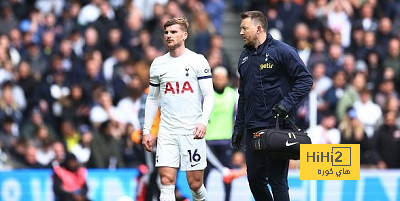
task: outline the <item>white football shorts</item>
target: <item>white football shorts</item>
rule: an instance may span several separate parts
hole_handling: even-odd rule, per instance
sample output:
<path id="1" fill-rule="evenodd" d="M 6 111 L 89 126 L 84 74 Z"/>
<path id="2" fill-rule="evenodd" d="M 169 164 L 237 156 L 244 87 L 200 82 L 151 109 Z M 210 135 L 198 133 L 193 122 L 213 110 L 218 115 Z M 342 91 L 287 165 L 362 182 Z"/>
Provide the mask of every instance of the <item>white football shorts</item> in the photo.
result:
<path id="1" fill-rule="evenodd" d="M 183 135 L 179 135 L 163 134 L 159 133 L 157 139 L 156 163 L 156 167 L 169 167 L 180 168 L 180 170 L 185 171 L 201 170 L 205 169 L 207 165 L 206 152 L 206 144 L 205 139 L 193 139 L 193 134 Z"/>

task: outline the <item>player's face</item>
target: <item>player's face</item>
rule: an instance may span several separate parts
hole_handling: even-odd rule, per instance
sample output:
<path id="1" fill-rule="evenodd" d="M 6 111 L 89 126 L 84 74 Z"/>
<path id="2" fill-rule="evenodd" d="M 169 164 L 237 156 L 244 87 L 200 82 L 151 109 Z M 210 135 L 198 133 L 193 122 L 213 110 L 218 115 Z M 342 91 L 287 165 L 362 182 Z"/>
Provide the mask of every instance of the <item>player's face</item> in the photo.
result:
<path id="1" fill-rule="evenodd" d="M 169 50 L 173 50 L 179 47 L 184 45 L 184 41 L 186 40 L 188 34 L 187 32 L 182 30 L 181 27 L 182 26 L 178 24 L 174 24 L 165 28 L 164 33 L 164 41 L 166 46 Z"/>
<path id="2" fill-rule="evenodd" d="M 244 18 L 246 19 L 242 19 L 240 27 L 241 28 L 240 33 L 244 41 L 244 44 L 248 46 L 252 46 L 256 44 L 257 40 L 256 34 L 257 30 L 257 26 L 251 21 L 251 18 Z"/>

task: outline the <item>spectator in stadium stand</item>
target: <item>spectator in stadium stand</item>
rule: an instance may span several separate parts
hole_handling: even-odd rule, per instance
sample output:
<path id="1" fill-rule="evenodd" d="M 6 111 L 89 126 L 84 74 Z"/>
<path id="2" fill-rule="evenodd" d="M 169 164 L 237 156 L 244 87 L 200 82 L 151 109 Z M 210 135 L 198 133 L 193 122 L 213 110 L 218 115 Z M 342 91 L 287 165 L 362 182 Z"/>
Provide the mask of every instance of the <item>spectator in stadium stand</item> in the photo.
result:
<path id="1" fill-rule="evenodd" d="M 302 22 L 298 22 L 293 29 L 293 37 L 294 47 L 300 46 L 299 45 L 303 40 L 308 48 L 309 46 L 310 48 L 309 40 L 310 42 L 310 30 L 308 26 L 304 23 Z M 304 63 L 307 63 L 308 59 L 304 59 L 305 57 L 301 55 L 300 55 Z"/>
<path id="2" fill-rule="evenodd" d="M 100 11 L 100 16 L 91 24 L 97 29 L 99 36 L 99 42 L 100 40 L 103 44 L 103 41 L 107 41 L 109 32 L 112 28 L 117 26 L 117 22 L 115 19 L 115 14 L 110 14 L 114 12 L 108 1 L 100 1 L 99 7 Z M 103 54 L 103 57 L 107 56 Z M 106 48 L 104 46 L 103 50 Z"/>
<path id="3" fill-rule="evenodd" d="M 8 152 L 10 152 L 16 144 L 17 142 L 19 133 L 15 132 L 14 128 L 13 130 L 13 126 L 15 123 L 13 117 L 9 116 L 5 117 L 4 116 L 2 120 L 1 120 L 0 139 L 0 143 L 3 151 Z"/>
<path id="4" fill-rule="evenodd" d="M 376 131 L 374 135 L 375 139 L 375 148 L 378 155 L 378 168 L 382 169 L 391 168 L 400 168 L 400 154 L 398 151 L 394 151 L 400 146 L 400 128 L 396 124 L 397 113 L 393 111 L 388 111 L 384 116 L 384 124 Z"/>
<path id="5" fill-rule="evenodd" d="M 111 55 L 112 57 L 112 52 L 119 47 L 123 46 L 122 41 L 122 32 L 120 28 L 115 25 L 111 27 L 110 27 L 108 32 L 107 35 L 106 41 L 104 45 L 104 49 L 102 50 L 104 58 L 109 58 Z"/>
<path id="6" fill-rule="evenodd" d="M 304 14 L 301 19 L 301 22 L 305 23 L 306 25 L 310 30 L 310 38 L 311 40 L 315 40 L 322 37 L 324 26 L 321 20 L 317 18 L 317 13 L 315 2 L 307 2 L 309 3 L 306 3 L 304 10 L 305 8 Z"/>
<path id="7" fill-rule="evenodd" d="M 210 149 L 209 150 L 215 155 L 216 159 L 220 161 L 225 168 L 232 168 L 231 160 L 232 156 L 231 137 L 233 130 L 234 118 L 237 96 L 235 90 L 228 86 L 229 77 L 228 76 L 228 72 L 226 68 L 222 66 L 219 66 L 213 69 L 214 102 L 214 106 L 212 111 L 207 129 L 206 141 L 207 145 Z M 229 201 L 231 192 L 231 183 L 224 183 L 225 197 L 225 201 Z M 207 168 L 205 170 L 205 184 L 207 184 L 207 178 L 211 170 L 214 168 L 218 170 L 218 168 L 213 166 L 213 163 L 208 162 Z M 208 159 L 212 156 L 211 155 L 207 155 Z M 226 174 L 226 172 L 221 172 L 222 174 Z"/>
<path id="8" fill-rule="evenodd" d="M 400 84 L 400 39 L 396 38 L 393 38 L 389 40 L 388 46 L 388 50 L 385 56 L 384 55 L 383 67 L 386 68 L 393 68 L 395 75 L 396 90 L 400 93 L 400 86 L 396 86 Z"/>
<path id="9" fill-rule="evenodd" d="M 119 128 L 122 133 L 123 127 L 126 122 L 124 115 L 118 108 L 113 105 L 112 100 L 111 94 L 109 92 L 103 91 L 100 95 L 100 100 L 99 104 L 91 108 L 89 117 L 90 121 L 96 130 L 97 129 L 98 129 L 103 122 L 110 121 L 118 128 Z M 119 136 L 114 136 L 117 137 Z"/>
<path id="10" fill-rule="evenodd" d="M 388 44 L 390 39 L 395 37 L 395 35 L 392 29 L 393 27 L 393 25 L 391 19 L 388 17 L 382 17 L 379 21 L 377 33 L 377 44 L 379 44 L 385 52 L 385 54 L 388 48 Z"/>
<path id="11" fill-rule="evenodd" d="M 331 78 L 336 71 L 344 69 L 343 68 L 343 55 L 342 48 L 340 45 L 336 44 L 331 44 L 329 47 L 327 60 L 325 61 L 326 67 L 326 71 L 325 75 Z"/>
<path id="12" fill-rule="evenodd" d="M 44 75 L 47 70 L 49 66 L 49 63 L 45 56 L 40 50 L 40 48 L 36 43 L 32 42 L 26 45 L 26 52 L 22 59 L 23 60 L 29 63 L 32 68 L 32 73 L 36 75 Z"/>
<path id="13" fill-rule="evenodd" d="M 84 44 L 85 46 L 85 41 L 83 36 L 79 31 L 78 29 L 73 29 L 69 35 L 66 37 L 70 38 L 72 45 L 73 51 L 79 58 L 84 59 L 82 58 L 84 54 L 83 49 Z M 84 70 L 83 71 L 84 73 Z"/>
<path id="14" fill-rule="evenodd" d="M 12 169 L 11 159 L 10 158 L 10 154 L 4 150 L 3 145 L 1 139 L 0 140 L 0 170 L 7 170 Z"/>
<path id="15" fill-rule="evenodd" d="M 223 0 L 205 0 L 204 3 L 204 8 L 210 18 L 211 21 L 216 30 L 216 33 L 219 34 L 223 34 L 223 17 L 225 9 L 225 1 Z"/>
<path id="16" fill-rule="evenodd" d="M 17 124 L 21 123 L 23 117 L 22 114 L 23 109 L 25 109 L 26 105 L 26 100 L 22 90 L 19 86 L 14 84 L 14 81 L 9 81 L 2 83 L 0 90 L 0 121 L 4 119 L 6 116 L 10 116 L 14 119 Z"/>
<path id="17" fill-rule="evenodd" d="M 399 114 L 400 110 L 400 101 L 398 97 L 392 96 L 390 97 L 388 97 L 384 107 L 382 107 L 383 112 L 384 114 L 391 111 L 391 112 L 395 112 L 397 114 L 396 121 L 396 126 L 400 128 L 400 118 Z M 381 116 L 381 118 L 379 118 L 375 124 L 375 130 L 378 130 L 384 123 L 384 116 Z"/>
<path id="18" fill-rule="evenodd" d="M 88 193 L 87 178 L 88 173 L 86 168 L 80 166 L 78 161 L 75 155 L 71 153 L 67 153 L 65 158 L 63 162 L 58 166 L 53 167 L 52 182 L 53 180 L 53 189 L 55 196 L 55 201 L 89 201 L 87 194 Z"/>
<path id="19" fill-rule="evenodd" d="M 382 60 L 378 53 L 375 51 L 370 51 L 365 59 L 365 62 L 367 66 L 368 77 L 367 78 L 367 87 L 369 87 L 372 91 L 374 95 L 377 91 L 379 86 L 379 84 L 382 80 L 383 76 L 383 71 Z"/>
<path id="20" fill-rule="evenodd" d="M 71 82 L 76 82 L 80 80 L 79 78 L 81 78 L 84 73 L 83 63 L 82 59 L 78 57 L 75 53 L 72 48 L 72 41 L 68 39 L 62 39 L 60 42 L 57 55 L 58 54 L 59 55 L 62 61 L 62 69 L 67 72 L 67 79 L 73 81 Z"/>
<path id="21" fill-rule="evenodd" d="M 211 37 L 215 32 L 215 28 L 211 22 L 209 17 L 206 12 L 207 11 L 202 10 L 199 10 L 195 11 L 191 25 L 189 29 L 189 33 L 190 37 L 188 39 L 188 48 L 192 49 L 197 53 L 202 54 L 206 54 L 210 47 L 210 43 Z"/>
<path id="22" fill-rule="evenodd" d="M 343 69 L 346 75 L 347 79 L 348 80 L 353 77 L 356 72 L 356 61 L 354 55 L 350 53 L 348 53 L 344 55 L 343 64 Z"/>
<path id="23" fill-rule="evenodd" d="M 55 156 L 52 162 L 51 163 L 51 167 L 54 167 L 59 165 L 64 161 L 66 154 L 66 149 L 64 143 L 60 141 L 55 141 L 52 148 L 53 148 L 55 155 Z"/>
<path id="24" fill-rule="evenodd" d="M 0 4 L 0 34 L 8 34 L 11 29 L 17 27 L 18 25 L 18 21 L 15 17 L 13 13 L 11 5 L 9 1 L 1 1 Z"/>
<path id="25" fill-rule="evenodd" d="M 105 79 L 106 83 L 108 89 L 112 91 L 114 103 L 116 103 L 126 95 L 126 86 L 124 82 L 119 82 L 121 81 L 115 78 L 119 77 L 121 73 L 122 74 L 124 73 L 123 70 L 123 64 L 129 60 L 130 59 L 130 55 L 129 51 L 125 48 L 121 47 L 117 47 L 113 52 L 113 55 L 105 60 L 102 67 L 102 75 Z"/>
<path id="26" fill-rule="evenodd" d="M 43 79 L 41 84 L 37 87 L 36 92 L 33 98 L 38 103 L 44 107 L 45 107 L 46 115 L 44 116 L 46 121 L 53 125 L 54 127 L 58 127 L 61 115 L 62 115 L 62 109 L 64 102 L 65 98 L 69 95 L 70 91 L 69 89 L 70 83 L 66 78 L 65 72 L 61 68 L 57 67 L 53 70 Z M 55 58 L 53 58 L 54 65 L 60 65 L 61 61 L 58 56 Z"/>
<path id="27" fill-rule="evenodd" d="M 77 158 L 80 164 L 86 166 L 86 164 L 88 161 L 91 154 L 91 146 L 93 139 L 93 133 L 89 126 L 85 124 L 83 124 L 79 126 L 78 130 L 81 136 L 79 143 L 73 147 L 72 148 L 71 153 L 73 153 Z"/>
<path id="28" fill-rule="evenodd" d="M 209 63 L 210 63 L 210 67 L 213 68 L 217 66 L 222 66 L 228 70 L 228 74 L 230 78 L 231 77 L 236 76 L 234 71 L 235 71 L 231 66 L 231 61 L 230 57 L 227 52 L 227 51 L 223 46 L 223 40 L 224 40 L 222 35 L 214 34 L 211 36 L 210 43 L 210 47 L 207 53 L 206 57 Z M 212 57 L 214 58 L 216 59 L 212 59 Z"/>
<path id="29" fill-rule="evenodd" d="M 43 116 L 40 108 L 38 107 L 34 107 L 31 111 L 30 115 L 30 119 L 25 123 L 22 125 L 20 131 L 21 137 L 23 137 L 27 139 L 30 139 L 34 137 L 36 132 L 37 128 L 43 125 L 47 127 L 49 131 L 50 136 L 56 137 L 56 133 L 52 125 L 48 123 L 43 120 Z"/>
<path id="30" fill-rule="evenodd" d="M 61 136 L 66 145 L 67 151 L 70 152 L 71 152 L 72 148 L 76 146 L 79 142 L 81 140 L 81 136 L 78 131 L 72 120 L 73 119 L 62 119 L 61 121 L 60 130 Z"/>
<path id="31" fill-rule="evenodd" d="M 27 106 L 23 113 L 23 120 L 26 120 L 26 118 L 29 118 L 29 111 L 33 108 L 34 104 L 34 100 L 30 97 L 34 97 L 36 87 L 39 83 L 34 77 L 31 70 L 31 66 L 25 61 L 21 61 L 18 65 L 16 75 L 16 79 L 15 84 L 19 86 L 20 86 L 23 91 L 25 97 L 28 97 L 26 101 L 27 101 Z"/>
<path id="32" fill-rule="evenodd" d="M 311 54 L 308 60 L 307 65 L 309 71 L 312 71 L 311 66 L 318 62 L 325 62 L 327 59 L 326 47 L 327 45 L 322 38 L 321 38 L 314 40 L 312 44 L 312 49 Z"/>
<path id="33" fill-rule="evenodd" d="M 17 49 L 15 47 L 11 46 L 10 40 L 8 36 L 9 35 L 4 34 L 2 35 L 0 35 L 0 49 L 3 49 L 3 52 L 4 50 L 6 54 L 1 56 L 8 56 L 10 60 L 13 67 L 14 67 L 20 62 L 21 58 L 21 56 Z"/>
<path id="34" fill-rule="evenodd" d="M 83 46 L 82 49 L 84 53 L 89 52 L 96 50 L 100 50 L 103 49 L 102 43 L 100 42 L 99 33 L 95 27 L 91 26 L 87 28 L 84 33 L 84 41 L 85 41 Z"/>
<path id="35" fill-rule="evenodd" d="M 70 88 L 70 94 L 65 99 L 62 110 L 63 111 L 62 116 L 62 118 L 68 119 L 72 119 L 74 123 L 74 124 L 78 125 L 83 124 L 90 124 L 89 119 L 90 109 L 89 104 L 88 95 L 84 93 L 82 86 L 79 84 L 72 84 Z"/>
<path id="36" fill-rule="evenodd" d="M 400 96 L 398 92 L 396 90 L 395 92 L 395 87 L 394 80 L 392 79 L 385 79 L 379 84 L 379 88 L 376 94 L 375 93 L 374 101 L 382 108 L 384 108 L 387 100 L 390 97 L 395 97 L 399 98 Z"/>
<path id="37" fill-rule="evenodd" d="M 85 75 L 81 81 L 79 82 L 84 90 L 84 94 L 89 95 L 88 99 L 89 98 L 90 102 L 96 102 L 95 98 L 93 94 L 96 88 L 97 87 L 101 86 L 105 87 L 105 83 L 103 77 L 102 79 L 101 70 L 102 60 L 96 56 L 95 55 L 100 53 L 95 51 L 96 52 L 93 52 L 87 53 L 85 60 L 85 71 L 86 71 Z"/>
<path id="38" fill-rule="evenodd" d="M 381 48 L 377 45 L 376 40 L 376 35 L 374 32 L 370 31 L 367 31 L 364 33 L 363 46 L 357 49 L 354 53 L 356 60 L 364 60 L 369 52 L 372 51 L 376 51 L 379 55 L 381 57 L 383 56 L 383 52 Z"/>
<path id="39" fill-rule="evenodd" d="M 341 135 L 339 129 L 336 128 L 336 118 L 334 114 L 335 113 L 324 113 L 322 117 L 321 124 L 310 127 L 307 131 L 309 137 L 310 137 L 313 144 L 339 144 Z"/>
<path id="40" fill-rule="evenodd" d="M 127 94 L 127 87 L 131 81 L 133 76 L 137 73 L 137 62 L 134 61 L 130 59 L 120 64 L 121 65 L 120 69 L 116 72 L 115 73 L 113 78 L 111 81 L 115 92 L 117 90 L 119 95 L 114 95 L 114 100 L 120 100 L 126 96 Z M 146 65 L 147 70 L 148 72 L 148 68 Z"/>
<path id="41" fill-rule="evenodd" d="M 336 112 L 338 119 L 338 121 L 342 121 L 346 115 L 347 111 L 346 112 L 347 108 L 352 107 L 355 101 L 360 99 L 360 91 L 364 89 L 366 84 L 366 77 L 365 73 L 360 72 L 356 72 L 351 79 L 351 83 L 347 86 L 342 98 L 343 99 L 340 99 L 337 105 Z"/>
<path id="42" fill-rule="evenodd" d="M 339 125 L 339 129 L 341 133 L 340 144 L 360 144 L 360 161 L 361 165 L 376 165 L 377 161 L 375 150 L 373 149 L 372 140 L 368 138 L 356 112 L 353 107 L 351 107 L 346 110 L 346 114 L 344 118 Z"/>
<path id="43" fill-rule="evenodd" d="M 70 1 L 64 5 L 63 11 L 61 15 L 61 16 L 58 17 L 56 22 L 56 26 L 61 28 L 62 32 L 61 38 L 66 39 L 68 36 L 73 30 L 78 28 L 77 17 L 79 13 L 81 6 L 79 1 L 73 0 L 75 1 Z"/>
<path id="44" fill-rule="evenodd" d="M 324 101 L 323 98 L 327 91 L 332 85 L 332 79 L 331 79 L 325 75 L 325 71 L 326 67 L 324 63 L 322 62 L 317 62 L 312 68 L 312 74 L 314 81 L 314 85 L 312 90 L 317 94 L 317 105 L 318 113 L 319 115 L 324 112 L 328 110 L 327 106 Z M 320 119 L 320 118 L 321 117 L 317 118 Z"/>
<path id="45" fill-rule="evenodd" d="M 120 141 L 114 136 L 120 136 L 121 134 L 119 129 L 111 120 L 107 120 L 102 122 L 97 133 L 94 135 L 92 144 L 91 145 L 91 153 L 90 158 L 87 164 L 87 167 L 94 168 L 105 168 L 112 169 L 124 167 L 124 165 L 121 154 L 119 144 L 120 146 Z"/>
<path id="46" fill-rule="evenodd" d="M 117 8 L 115 12 L 117 22 L 118 22 L 119 27 L 124 27 L 126 18 L 130 13 L 141 12 L 141 10 L 134 4 L 138 1 L 129 0 L 125 0 L 123 3 L 123 5 Z"/>
<path id="47" fill-rule="evenodd" d="M 24 50 L 22 40 L 22 35 L 21 31 L 17 28 L 12 28 L 14 29 L 11 29 L 8 35 L 10 40 L 10 49 L 11 47 L 16 49 L 20 55 L 22 60 L 22 56 L 24 52 Z"/>
<path id="48" fill-rule="evenodd" d="M 39 163 L 38 162 L 36 156 L 37 149 L 35 146 L 28 144 L 27 145 L 23 154 L 23 161 L 21 162 L 14 163 L 13 167 L 17 169 L 30 169 L 43 168 L 47 168 Z"/>
<path id="49" fill-rule="evenodd" d="M 372 96 L 372 92 L 368 89 L 364 89 L 360 91 L 360 99 L 355 101 L 354 104 L 354 108 L 356 111 L 358 117 L 363 126 L 366 133 L 369 139 L 372 139 L 374 132 L 375 128 L 374 127 L 377 121 L 382 115 L 382 110 L 380 106 L 373 102 L 371 96 Z"/>
<path id="50" fill-rule="evenodd" d="M 335 113 L 337 105 L 340 99 L 343 97 L 346 85 L 346 74 L 342 71 L 337 71 L 333 76 L 333 80 L 332 84 L 333 84 L 325 93 L 323 97 L 324 103 L 325 104 L 326 104 L 328 114 L 329 113 Z"/>
<path id="51" fill-rule="evenodd" d="M 140 78 L 138 75 L 133 75 L 129 84 L 127 87 L 126 92 L 127 96 L 118 102 L 117 107 L 120 112 L 121 110 L 122 115 L 125 119 L 125 122 L 132 124 L 134 128 L 134 130 L 141 130 L 141 128 L 138 117 L 139 114 L 141 97 L 144 91 L 144 88 Z"/>
<path id="52" fill-rule="evenodd" d="M 44 126 L 46 125 L 42 125 L 38 127 L 37 128 L 35 132 L 35 136 L 32 138 L 28 139 L 32 145 L 36 147 L 37 148 L 43 148 L 43 144 L 47 141 L 51 141 L 55 140 L 54 136 L 50 136 L 48 127 Z"/>
<path id="53" fill-rule="evenodd" d="M 51 163 L 55 157 L 55 153 L 53 149 L 53 140 L 46 138 L 42 143 L 40 147 L 37 147 L 36 156 L 38 163 L 46 167 L 50 167 Z"/>
<path id="54" fill-rule="evenodd" d="M 46 60 L 50 60 L 55 53 L 56 51 L 56 47 L 55 36 L 53 32 L 49 31 L 45 31 L 41 36 L 41 41 L 40 48 L 42 52 L 42 54 L 48 59 Z"/>
<path id="55" fill-rule="evenodd" d="M 138 60 L 142 55 L 143 54 L 139 37 L 140 32 L 143 27 L 143 24 L 142 19 L 140 13 L 136 12 L 132 12 L 126 17 L 125 22 L 124 28 L 122 32 L 123 34 L 123 39 L 122 37 L 123 44 L 124 44 L 128 47 L 133 59 Z"/>
<path id="56" fill-rule="evenodd" d="M 282 34 L 283 40 L 284 41 L 290 45 L 295 46 L 295 41 L 293 33 L 294 28 L 296 24 L 301 18 L 304 14 L 304 10 L 303 6 L 298 4 L 291 0 L 284 0 L 278 2 L 277 7 L 278 19 L 283 22 L 284 22 L 282 28 L 280 29 Z"/>
<path id="57" fill-rule="evenodd" d="M 356 26 L 358 25 L 358 26 L 362 27 L 364 31 L 371 31 L 376 32 L 378 29 L 378 20 L 374 18 L 375 12 L 374 14 L 375 5 L 369 2 L 366 2 L 361 5 L 360 14 L 360 16 L 354 20 L 353 24 Z"/>

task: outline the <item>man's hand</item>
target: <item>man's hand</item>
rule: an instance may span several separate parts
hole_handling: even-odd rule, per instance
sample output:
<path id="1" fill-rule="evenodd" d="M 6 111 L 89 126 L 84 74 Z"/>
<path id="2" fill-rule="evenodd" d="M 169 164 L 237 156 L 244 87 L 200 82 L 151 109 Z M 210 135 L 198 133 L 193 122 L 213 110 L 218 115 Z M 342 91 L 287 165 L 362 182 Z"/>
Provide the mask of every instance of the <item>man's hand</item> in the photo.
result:
<path id="1" fill-rule="evenodd" d="M 288 112 L 286 108 L 280 103 L 277 104 L 271 109 L 275 112 L 276 116 L 284 118 L 287 118 L 288 116 Z"/>
<path id="2" fill-rule="evenodd" d="M 194 131 L 194 139 L 203 139 L 205 137 L 206 131 L 206 126 L 200 123 L 198 123 Z"/>
<path id="3" fill-rule="evenodd" d="M 155 139 L 149 134 L 145 135 L 143 135 L 142 143 L 144 147 L 147 151 L 151 152 L 153 151 L 153 147 L 155 142 Z"/>
<path id="4" fill-rule="evenodd" d="M 238 151 L 242 149 L 242 144 L 241 144 L 243 136 L 243 133 L 235 132 L 234 132 L 232 136 L 232 146 L 234 150 L 234 151 Z"/>

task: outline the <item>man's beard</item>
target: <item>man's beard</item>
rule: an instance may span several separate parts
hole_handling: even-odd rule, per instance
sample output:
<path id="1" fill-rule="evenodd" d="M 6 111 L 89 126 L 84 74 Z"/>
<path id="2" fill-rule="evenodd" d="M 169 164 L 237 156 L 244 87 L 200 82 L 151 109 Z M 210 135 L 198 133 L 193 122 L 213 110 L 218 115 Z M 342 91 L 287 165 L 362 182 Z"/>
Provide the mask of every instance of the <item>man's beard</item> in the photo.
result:
<path id="1" fill-rule="evenodd" d="M 166 45 L 169 50 L 172 51 L 176 49 L 180 46 L 181 46 L 182 42 L 178 43 L 177 43 L 171 46 Z"/>

